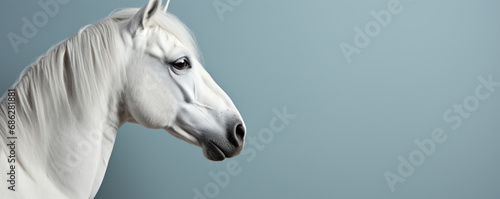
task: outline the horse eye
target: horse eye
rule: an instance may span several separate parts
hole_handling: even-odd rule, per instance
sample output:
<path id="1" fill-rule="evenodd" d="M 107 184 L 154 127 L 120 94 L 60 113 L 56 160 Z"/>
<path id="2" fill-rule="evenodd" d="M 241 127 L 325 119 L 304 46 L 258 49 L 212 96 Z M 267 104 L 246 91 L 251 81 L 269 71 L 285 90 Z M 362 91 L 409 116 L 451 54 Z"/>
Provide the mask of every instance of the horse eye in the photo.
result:
<path id="1" fill-rule="evenodd" d="M 183 57 L 179 59 L 172 63 L 172 66 L 179 70 L 183 70 L 189 68 L 191 68 L 191 66 L 188 59 L 185 57 Z"/>

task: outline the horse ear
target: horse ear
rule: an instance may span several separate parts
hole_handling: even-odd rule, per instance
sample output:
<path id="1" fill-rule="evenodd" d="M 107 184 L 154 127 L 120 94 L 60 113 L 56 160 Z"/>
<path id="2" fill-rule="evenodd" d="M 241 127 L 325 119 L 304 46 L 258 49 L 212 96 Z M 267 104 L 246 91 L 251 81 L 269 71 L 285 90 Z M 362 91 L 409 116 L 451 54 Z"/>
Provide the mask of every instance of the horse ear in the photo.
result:
<path id="1" fill-rule="evenodd" d="M 146 6 L 143 7 L 134 15 L 129 24 L 129 28 L 130 32 L 135 34 L 135 32 L 139 29 L 144 29 L 147 22 L 160 8 L 161 6 L 161 0 L 149 0 L 149 1 Z"/>
<path id="2" fill-rule="evenodd" d="M 166 4 L 164 6 L 163 11 L 166 12 L 167 12 L 168 7 L 170 2 L 170 0 L 167 0 Z"/>

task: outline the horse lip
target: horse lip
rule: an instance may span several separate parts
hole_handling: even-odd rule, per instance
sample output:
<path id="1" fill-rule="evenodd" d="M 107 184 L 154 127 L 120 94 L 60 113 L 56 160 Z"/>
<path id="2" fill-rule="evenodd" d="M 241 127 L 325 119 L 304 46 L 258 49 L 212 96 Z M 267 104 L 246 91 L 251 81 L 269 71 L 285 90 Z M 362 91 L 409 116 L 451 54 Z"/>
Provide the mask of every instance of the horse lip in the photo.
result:
<path id="1" fill-rule="evenodd" d="M 215 161 L 221 161 L 225 159 L 226 157 L 226 155 L 222 149 L 212 140 L 208 140 L 205 145 L 206 145 L 205 148 L 208 160 L 209 159 Z"/>

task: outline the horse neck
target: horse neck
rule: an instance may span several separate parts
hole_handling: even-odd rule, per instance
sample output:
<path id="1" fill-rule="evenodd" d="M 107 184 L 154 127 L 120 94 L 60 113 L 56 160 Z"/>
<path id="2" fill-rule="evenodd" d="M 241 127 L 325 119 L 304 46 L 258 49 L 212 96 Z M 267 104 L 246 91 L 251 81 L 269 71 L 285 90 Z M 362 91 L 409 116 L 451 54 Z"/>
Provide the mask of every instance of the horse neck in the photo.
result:
<path id="1" fill-rule="evenodd" d="M 59 90 L 65 90 L 63 85 L 54 84 L 53 80 L 47 77 L 44 71 L 50 70 L 35 65 L 28 69 L 22 79 L 14 85 L 16 105 L 15 114 L 15 132 L 16 140 L 17 168 L 22 169 L 17 173 L 26 173 L 29 178 L 25 181 L 31 181 L 37 184 L 52 184 L 53 188 L 67 187 L 67 195 L 85 195 L 96 191 L 102 181 L 115 139 L 117 130 L 125 121 L 126 114 L 121 103 L 121 93 L 123 88 L 121 72 L 114 76 L 101 81 L 95 81 L 97 89 L 78 94 L 67 92 L 55 92 Z M 8 98 L 2 98 L 0 103 L 0 132 L 3 143 L 8 143 L 6 139 L 8 135 L 6 123 L 8 116 L 6 111 L 8 107 Z M 65 69 L 51 68 L 52 72 Z M 73 89 L 79 89 L 75 85 Z M 9 150 L 1 150 L 5 153 Z M 1 169 L 6 165 L 0 165 Z M 52 189 L 46 187 L 47 191 Z"/>

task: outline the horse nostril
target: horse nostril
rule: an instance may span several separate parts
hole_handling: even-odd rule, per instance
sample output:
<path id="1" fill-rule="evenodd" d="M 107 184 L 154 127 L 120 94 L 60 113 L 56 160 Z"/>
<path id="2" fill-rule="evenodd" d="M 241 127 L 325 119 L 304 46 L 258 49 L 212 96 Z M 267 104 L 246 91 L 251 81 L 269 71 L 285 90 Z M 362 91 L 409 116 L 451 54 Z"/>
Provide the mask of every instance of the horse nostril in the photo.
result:
<path id="1" fill-rule="evenodd" d="M 236 127 L 235 132 L 237 139 L 239 139 L 242 143 L 245 135 L 245 129 L 242 124 L 238 124 Z"/>
<path id="2" fill-rule="evenodd" d="M 243 125 L 242 124 L 238 124 L 234 129 L 231 136 L 230 135 L 230 140 L 233 144 L 234 146 L 238 147 L 242 145 L 243 145 L 245 133 L 245 129 Z"/>

